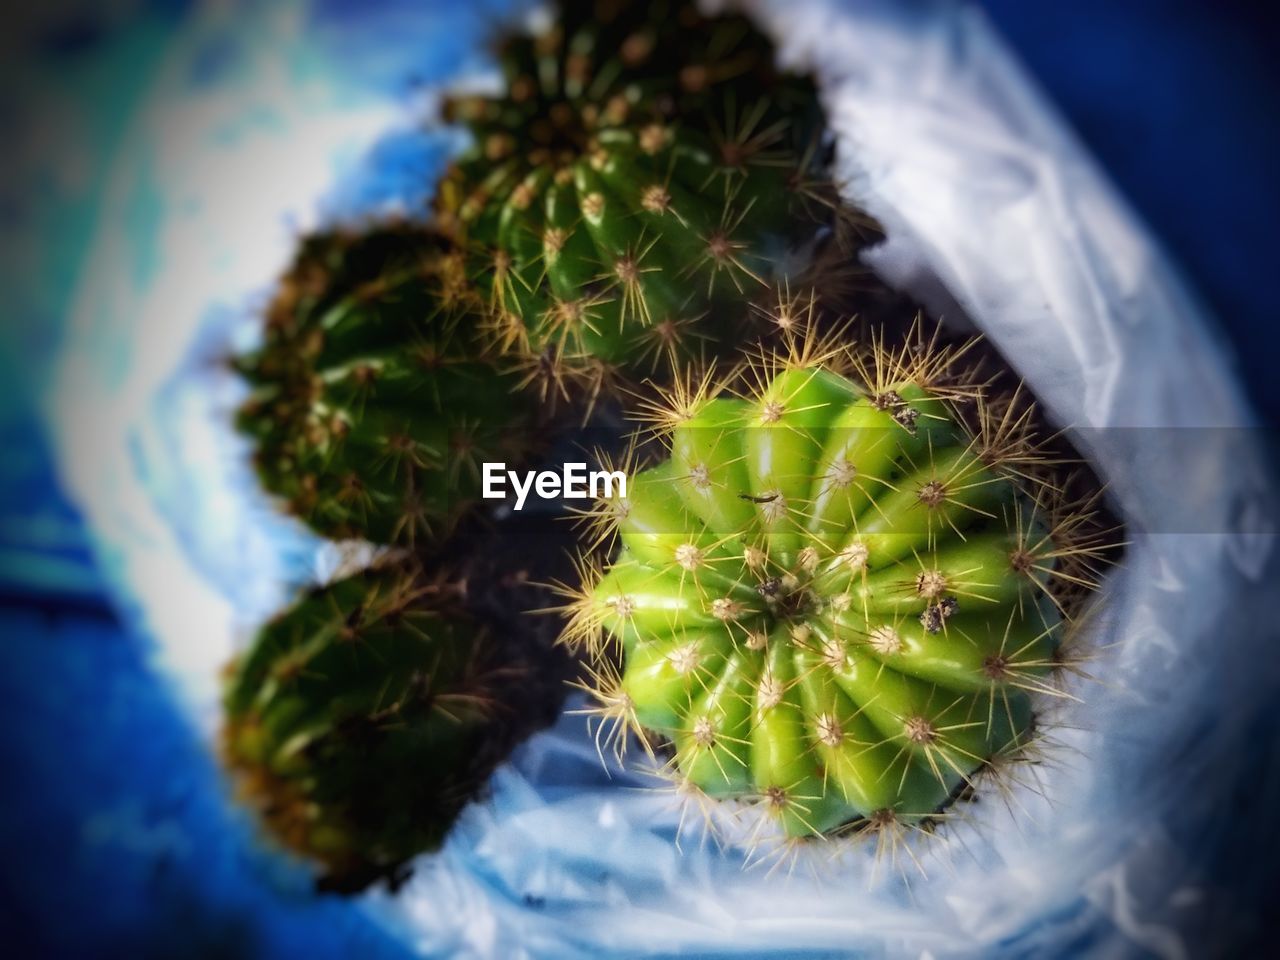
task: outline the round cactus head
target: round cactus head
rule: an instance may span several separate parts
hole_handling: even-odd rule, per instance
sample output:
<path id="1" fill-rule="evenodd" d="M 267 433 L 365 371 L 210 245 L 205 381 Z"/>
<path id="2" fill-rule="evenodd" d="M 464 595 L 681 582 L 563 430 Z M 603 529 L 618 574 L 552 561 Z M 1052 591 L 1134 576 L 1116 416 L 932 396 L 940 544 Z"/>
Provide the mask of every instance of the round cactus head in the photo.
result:
<path id="1" fill-rule="evenodd" d="M 307 238 L 267 312 L 264 347 L 236 363 L 254 389 L 239 416 L 239 427 L 256 441 L 255 461 L 264 485 L 317 532 L 334 538 L 359 537 L 378 543 L 421 546 L 440 541 L 479 493 L 480 463 L 486 460 L 519 460 L 529 443 L 532 405 L 518 397 L 518 375 L 500 370 L 480 334 L 459 254 L 434 232 L 406 225 L 382 227 L 362 234 L 327 233 Z"/>
<path id="2" fill-rule="evenodd" d="M 896 354 L 877 347 L 863 355 L 799 336 L 784 357 L 764 356 L 735 380 L 732 393 L 703 378 L 675 387 L 655 407 L 655 431 L 666 441 L 667 459 L 635 475 L 625 497 L 599 504 L 594 519 L 602 534 L 615 530 L 621 549 L 574 597 L 567 640 L 588 645 L 597 658 L 597 712 L 613 722 L 619 745 L 632 733 L 652 752 L 665 744 L 681 788 L 701 795 L 750 801 L 788 838 L 809 837 L 855 824 L 857 829 L 930 822 L 985 771 L 1022 756 L 1036 735 L 1036 693 L 1051 689 L 1065 623 L 1056 584 L 1093 583 L 1101 544 L 1071 539 L 1081 519 L 1055 500 L 1052 486 L 1031 483 L 1039 458 L 1023 414 L 995 413 L 978 387 L 962 387 L 952 375 L 958 353 L 918 339 Z"/>
<path id="3" fill-rule="evenodd" d="M 439 846 L 462 807 L 480 791 L 488 776 L 518 739 L 521 720 L 503 711 L 504 691 L 522 680 L 518 667 L 499 663 L 483 630 L 470 620 L 432 605 L 432 589 L 407 571 L 369 570 L 313 592 L 263 628 L 250 649 L 231 667 L 225 697 L 224 749 L 246 799 L 257 809 L 276 841 L 321 863 L 328 886 L 354 889 L 380 877 L 394 877 L 408 858 Z"/>
<path id="4" fill-rule="evenodd" d="M 490 327 L 505 350 L 519 354 L 557 390 L 578 381 L 598 390 L 612 373 L 663 374 L 729 339 L 739 342 L 746 304 L 773 278 L 801 262 L 801 249 L 837 218 L 836 192 L 822 174 L 817 147 L 822 135 L 821 111 L 811 82 L 775 71 L 772 45 L 741 16 L 704 16 L 688 1 L 623 4 L 570 3 L 554 26 L 536 35 L 510 37 L 499 50 L 508 88 L 501 97 L 454 97 L 445 112 L 470 127 L 475 144 L 442 182 L 437 211 L 469 251 L 470 268 L 487 302 Z"/>

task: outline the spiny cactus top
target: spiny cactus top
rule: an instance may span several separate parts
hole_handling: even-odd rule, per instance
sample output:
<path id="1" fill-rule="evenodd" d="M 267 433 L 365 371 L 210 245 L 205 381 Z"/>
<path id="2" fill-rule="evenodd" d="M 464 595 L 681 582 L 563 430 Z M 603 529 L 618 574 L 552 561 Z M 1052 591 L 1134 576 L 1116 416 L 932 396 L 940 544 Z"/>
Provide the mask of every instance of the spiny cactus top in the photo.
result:
<path id="1" fill-rule="evenodd" d="M 568 639 L 588 642 L 597 654 L 598 711 L 652 747 L 654 731 L 672 746 L 671 768 L 682 785 L 712 796 L 753 800 L 791 837 L 820 834 L 848 824 L 912 824 L 934 816 L 983 771 L 1018 757 L 1034 736 L 1033 692 L 1049 689 L 1064 622 L 1051 588 L 1055 576 L 1088 582 L 1093 546 L 1066 543 L 1077 519 L 1024 479 L 1036 461 L 1023 416 L 993 416 L 978 393 L 940 385 L 948 353 L 926 348 L 859 361 L 840 350 L 810 349 L 812 342 L 790 356 L 753 366 L 738 397 L 717 394 L 705 380 L 672 392 L 659 417 L 670 459 L 636 475 L 626 498 L 600 506 L 594 522 L 619 534 L 622 551 L 574 602 Z M 962 428 L 953 411 L 964 396 L 985 414 L 976 434 Z M 1066 573 L 1059 562 L 1073 556 L 1077 573 Z"/>
<path id="2" fill-rule="evenodd" d="M 438 847 L 461 807 L 481 789 L 489 773 L 514 743 L 516 725 L 502 708 L 503 690 L 520 681 L 520 671 L 512 664 L 498 664 L 482 629 L 471 621 L 431 606 L 430 588 L 406 572 L 394 569 L 364 572 L 313 592 L 267 625 L 230 673 L 226 695 L 225 751 L 244 791 L 279 842 L 324 864 L 331 887 L 357 887 L 394 872 L 412 855 Z"/>
<path id="3" fill-rule="evenodd" d="M 616 4 L 571 3 L 553 27 L 535 36 L 511 37 L 500 50 L 508 88 L 500 98 L 456 97 L 447 104 L 447 115 L 468 124 L 476 142 L 442 182 L 437 211 L 471 253 L 470 270 L 488 300 L 491 326 L 505 349 L 524 355 L 557 382 L 584 380 L 595 385 L 616 365 L 635 375 L 677 366 L 728 337 L 738 343 L 751 297 L 789 265 L 788 257 L 836 218 L 836 194 L 817 163 L 822 118 L 812 83 L 774 70 L 772 45 L 741 16 L 703 17 L 691 1 Z"/>
<path id="4" fill-rule="evenodd" d="M 239 427 L 257 441 L 256 462 L 266 489 L 285 498 L 290 509 L 323 535 L 420 546 L 439 541 L 479 492 L 479 464 L 486 460 L 518 460 L 529 444 L 534 405 L 518 397 L 518 377 L 499 368 L 479 335 L 458 256 L 440 236 L 418 227 L 388 225 L 363 234 L 325 233 L 307 239 L 268 311 L 263 349 L 237 362 L 255 390 L 239 416 Z"/>

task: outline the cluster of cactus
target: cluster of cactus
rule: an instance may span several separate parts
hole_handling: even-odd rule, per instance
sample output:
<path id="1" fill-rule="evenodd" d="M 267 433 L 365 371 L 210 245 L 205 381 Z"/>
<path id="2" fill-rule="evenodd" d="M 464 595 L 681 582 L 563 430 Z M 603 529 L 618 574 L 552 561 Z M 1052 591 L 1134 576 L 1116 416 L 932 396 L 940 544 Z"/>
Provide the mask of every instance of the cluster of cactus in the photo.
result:
<path id="1" fill-rule="evenodd" d="M 378 567 L 311 593 L 266 627 L 231 671 L 226 698 L 225 754 L 276 837 L 324 864 L 332 883 L 354 887 L 438 846 L 454 817 L 510 748 L 537 725 L 526 710 L 503 710 L 537 687 L 528 670 L 496 652 L 475 612 L 438 602 L 438 585 L 460 574 L 472 536 L 450 536 L 475 507 L 484 461 L 520 462 L 549 434 L 564 399 L 586 408 L 647 376 L 659 395 L 626 461 L 627 495 L 598 501 L 563 637 L 586 656 L 596 712 L 609 721 L 619 754 L 632 739 L 657 756 L 687 795 L 751 803 L 787 838 L 933 822 L 982 775 L 1026 758 L 1038 739 L 1036 702 L 1061 672 L 1073 589 L 1092 587 L 1107 547 L 1082 509 L 1050 481 L 1025 407 L 997 400 L 957 362 L 964 353 L 914 336 L 901 350 L 848 345 L 850 325 L 831 325 L 822 297 L 847 298 L 843 283 L 868 221 L 842 204 L 826 172 L 826 133 L 813 82 L 778 70 L 771 43 L 741 15 L 703 15 L 692 0 L 564 0 L 550 26 L 505 37 L 497 50 L 506 85 L 500 96 L 452 95 L 444 114 L 469 128 L 473 144 L 442 177 L 430 227 L 394 223 L 307 238 L 267 311 L 264 346 L 236 363 L 253 390 L 239 417 L 265 487 L 322 536 L 396 546 L 399 567 Z M 781 344 L 741 362 L 753 331 Z M 662 444 L 662 461 L 633 475 L 637 454 Z"/>
<path id="2" fill-rule="evenodd" d="M 230 668 L 225 699 L 224 751 L 244 794 L 284 844 L 322 863 L 330 886 L 357 887 L 376 877 L 393 876 L 412 855 L 439 847 L 461 807 L 477 793 L 527 721 L 506 707 L 507 692 L 524 681 L 522 666 L 498 657 L 482 626 L 438 601 L 437 588 L 411 569 L 391 568 L 368 570 L 313 591 L 265 626 L 252 649 Z"/>
<path id="3" fill-rule="evenodd" d="M 736 380 L 736 397 L 707 378 L 690 381 L 654 405 L 652 428 L 665 444 L 666 459 L 636 474 L 626 497 L 601 502 L 589 514 L 599 542 L 617 534 L 619 552 L 575 591 L 568 640 L 587 646 L 594 658 L 596 712 L 613 723 L 619 750 L 632 734 L 650 751 L 667 746 L 672 776 L 686 794 L 748 801 L 787 839 L 841 830 L 929 824 L 982 775 L 1025 758 L 1036 736 L 1033 694 L 1051 689 L 1063 658 L 1064 610 L 1059 585 L 1094 583 L 1101 542 L 1076 535 L 1084 518 L 1052 484 L 1033 482 L 1040 456 L 1025 414 L 994 413 L 979 387 L 954 378 L 954 352 L 917 339 L 898 352 L 877 344 L 865 354 L 801 333 L 786 352 L 759 356 Z M 968 426 L 958 410 L 977 410 L 977 423 Z"/>
<path id="4" fill-rule="evenodd" d="M 664 375 L 741 338 L 752 298 L 804 266 L 806 251 L 842 223 L 836 191 L 824 173 L 821 112 L 811 80 L 778 72 L 770 43 L 741 16 L 704 16 L 687 0 L 631 3 L 569 3 L 554 26 L 535 35 L 507 37 L 499 52 L 507 88 L 500 97 L 458 96 L 446 102 L 446 116 L 467 124 L 474 142 L 441 182 L 436 214 L 467 254 L 468 269 L 487 304 L 487 326 L 501 349 L 543 374 L 543 387 L 582 383 L 594 394 L 614 376 Z"/>
<path id="5" fill-rule="evenodd" d="M 484 337 L 458 250 L 435 230 L 391 222 L 363 231 L 330 231 L 306 238 L 267 311 L 263 345 L 235 362 L 253 392 L 238 414 L 238 427 L 251 438 L 261 483 L 308 526 L 325 536 L 394 546 L 413 568 L 372 569 L 312 593 L 264 628 L 230 673 L 225 700 L 225 755 L 244 794 L 277 841 L 321 865 L 323 886 L 353 890 L 379 878 L 395 879 L 411 856 L 438 847 L 455 818 L 513 746 L 547 719 L 536 709 L 520 709 L 525 695 L 514 683 L 528 672 L 490 640 L 487 628 L 459 603 L 441 605 L 414 567 L 429 563 L 434 581 L 465 577 L 456 540 L 476 538 L 475 526 L 451 539 L 461 520 L 474 515 L 484 461 L 523 461 L 535 447 L 541 414 Z"/>
<path id="6" fill-rule="evenodd" d="M 515 374 L 504 369 L 479 336 L 476 316 L 458 252 L 434 231 L 405 224 L 389 224 L 364 233 L 334 231 L 307 238 L 267 312 L 263 347 L 237 362 L 254 391 L 240 412 L 239 425 L 254 441 L 257 468 L 265 489 L 283 498 L 292 512 L 321 534 L 338 539 L 358 537 L 378 544 L 419 545 L 442 541 L 480 493 L 480 464 L 487 460 L 519 461 L 528 451 L 534 417 L 532 405 L 520 398 Z"/>

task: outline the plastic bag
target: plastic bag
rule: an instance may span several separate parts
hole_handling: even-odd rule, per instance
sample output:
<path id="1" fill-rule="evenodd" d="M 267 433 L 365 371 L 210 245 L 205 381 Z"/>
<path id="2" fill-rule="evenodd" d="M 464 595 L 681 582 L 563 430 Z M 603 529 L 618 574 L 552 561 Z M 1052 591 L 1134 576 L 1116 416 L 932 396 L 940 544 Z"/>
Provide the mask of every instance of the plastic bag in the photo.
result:
<path id="1" fill-rule="evenodd" d="M 365 894 L 366 908 L 429 955 L 563 957 L 631 954 L 1011 956 L 1062 950 L 1185 956 L 1250 919 L 1236 895 L 1252 878 L 1219 870 L 1235 830 L 1268 829 L 1280 784 L 1263 774 L 1274 725 L 1264 712 L 1277 680 L 1261 584 L 1271 562 L 1269 481 L 1244 407 L 1202 308 L 975 10 L 958 4 L 763 0 L 750 6 L 779 40 L 784 61 L 817 70 L 832 119 L 848 194 L 884 222 L 890 239 L 869 258 L 884 277 L 920 296 L 951 322 L 972 322 L 1002 351 L 1105 479 L 1130 537 L 1124 565 L 1108 579 L 1106 612 L 1089 625 L 1096 656 L 1053 732 L 1059 742 L 1033 788 L 1016 788 L 1007 806 L 994 797 L 915 852 L 922 869 L 878 866 L 869 847 L 799 870 L 743 869 L 742 853 L 677 834 L 682 808 L 643 773 L 602 770 L 585 718 L 571 714 L 523 747 L 495 777 L 491 799 L 468 810 L 442 853 L 422 859 L 401 891 Z M 417 201 L 450 142 L 413 131 L 422 102 L 408 79 L 443 80 L 461 66 L 456 51 L 480 37 L 486 11 L 404 3 L 359 9 L 287 7 L 226 23 L 207 13 L 174 50 L 118 162 L 92 257 L 81 280 L 56 397 L 60 450 L 74 494 L 92 520 L 113 577 L 204 730 L 214 732 L 217 669 L 298 583 L 327 574 L 345 558 L 276 515 L 255 486 L 242 443 L 226 426 L 240 390 L 216 362 L 227 341 L 252 329 L 255 308 L 289 255 L 293 231 Z M 210 43 L 231 37 L 236 54 L 226 76 L 195 82 L 190 74 Z M 157 212 L 123 240 L 115 232 L 140 197 Z M 1229 811 L 1232 787 L 1251 784 Z"/>

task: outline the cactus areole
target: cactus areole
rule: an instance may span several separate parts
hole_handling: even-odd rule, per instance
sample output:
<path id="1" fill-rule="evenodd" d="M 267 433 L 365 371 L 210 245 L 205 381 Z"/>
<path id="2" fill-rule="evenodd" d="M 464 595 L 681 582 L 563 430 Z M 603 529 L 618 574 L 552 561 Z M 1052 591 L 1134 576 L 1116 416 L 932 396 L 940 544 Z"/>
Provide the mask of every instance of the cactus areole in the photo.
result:
<path id="1" fill-rule="evenodd" d="M 599 512 L 598 522 L 619 532 L 621 552 L 578 599 L 567 636 L 588 640 L 603 661 L 622 653 L 623 670 L 600 669 L 599 711 L 652 746 L 655 731 L 673 750 L 671 766 L 682 787 L 760 805 L 790 838 L 821 834 L 848 824 L 916 823 L 932 818 L 984 771 L 1021 756 L 1035 734 L 1032 694 L 1048 688 L 1065 622 L 1049 590 L 1060 555 L 1050 494 L 1018 479 L 1034 449 L 1008 422 L 991 416 L 976 436 L 959 426 L 944 391 L 930 390 L 927 363 L 905 352 L 894 362 L 863 370 L 860 384 L 820 363 L 774 362 L 739 399 L 708 392 L 673 405 L 667 416 L 669 459 L 634 476 L 630 496 Z"/>

